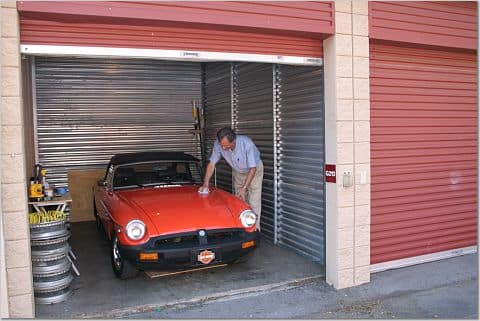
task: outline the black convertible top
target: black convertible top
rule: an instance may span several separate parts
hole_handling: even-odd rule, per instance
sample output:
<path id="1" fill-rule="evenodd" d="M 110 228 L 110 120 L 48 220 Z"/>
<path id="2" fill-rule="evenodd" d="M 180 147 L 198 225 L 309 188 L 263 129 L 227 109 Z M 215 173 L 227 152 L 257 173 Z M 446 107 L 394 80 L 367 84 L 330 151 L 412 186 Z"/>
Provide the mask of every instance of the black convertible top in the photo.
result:
<path id="1" fill-rule="evenodd" d="M 191 155 L 181 152 L 154 151 L 155 152 L 140 152 L 132 153 L 118 154 L 114 155 L 111 159 L 110 164 L 115 166 L 120 165 L 132 163 L 142 162 L 157 161 L 194 161 L 198 162 L 199 159 Z"/>

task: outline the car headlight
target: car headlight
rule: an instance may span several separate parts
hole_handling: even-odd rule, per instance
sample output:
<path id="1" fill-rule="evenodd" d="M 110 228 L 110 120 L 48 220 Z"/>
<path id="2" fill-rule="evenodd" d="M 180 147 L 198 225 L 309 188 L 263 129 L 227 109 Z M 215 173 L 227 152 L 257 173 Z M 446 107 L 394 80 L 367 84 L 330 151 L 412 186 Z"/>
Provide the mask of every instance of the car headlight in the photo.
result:
<path id="1" fill-rule="evenodd" d="M 132 220 L 127 224 L 126 229 L 126 233 L 128 237 L 132 240 L 140 240 L 145 235 L 145 231 L 146 229 L 145 225 L 142 221 L 138 220 Z"/>
<path id="2" fill-rule="evenodd" d="M 255 213 L 251 210 L 245 210 L 240 214 L 240 218 L 242 225 L 246 228 L 252 227 L 256 222 L 256 220 L 257 218 Z"/>

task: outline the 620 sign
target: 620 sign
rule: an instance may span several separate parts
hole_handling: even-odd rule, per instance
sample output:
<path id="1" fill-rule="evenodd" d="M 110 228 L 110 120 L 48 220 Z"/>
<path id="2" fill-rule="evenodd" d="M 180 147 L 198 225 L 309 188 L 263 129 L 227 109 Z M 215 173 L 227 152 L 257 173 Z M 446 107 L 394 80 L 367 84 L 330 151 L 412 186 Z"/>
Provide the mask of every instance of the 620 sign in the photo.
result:
<path id="1" fill-rule="evenodd" d="M 336 165 L 326 164 L 325 167 L 325 181 L 328 182 L 332 183 L 336 183 Z"/>

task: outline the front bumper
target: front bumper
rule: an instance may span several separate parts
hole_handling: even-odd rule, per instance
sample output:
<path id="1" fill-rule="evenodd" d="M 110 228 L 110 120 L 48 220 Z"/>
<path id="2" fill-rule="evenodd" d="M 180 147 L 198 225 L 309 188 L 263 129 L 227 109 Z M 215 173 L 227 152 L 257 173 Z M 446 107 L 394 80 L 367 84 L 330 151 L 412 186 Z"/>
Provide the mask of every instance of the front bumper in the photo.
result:
<path id="1" fill-rule="evenodd" d="M 206 230 L 206 237 L 198 237 L 198 231 L 191 232 L 152 238 L 145 244 L 138 246 L 124 246 L 119 243 L 119 250 L 123 259 L 127 260 L 140 270 L 171 270 L 186 269 L 226 263 L 230 263 L 246 255 L 256 249 L 259 243 L 260 237 L 260 232 L 247 233 L 243 230 L 237 229 L 227 229 L 225 230 Z M 215 255 L 215 259 L 206 265 L 198 260 L 199 253 L 205 250 L 212 251 Z M 139 260 L 139 253 L 158 253 L 158 260 Z M 254 241 L 254 246 L 246 248 L 242 248 L 242 243 Z M 228 235 L 228 237 L 217 238 L 213 235 Z"/>

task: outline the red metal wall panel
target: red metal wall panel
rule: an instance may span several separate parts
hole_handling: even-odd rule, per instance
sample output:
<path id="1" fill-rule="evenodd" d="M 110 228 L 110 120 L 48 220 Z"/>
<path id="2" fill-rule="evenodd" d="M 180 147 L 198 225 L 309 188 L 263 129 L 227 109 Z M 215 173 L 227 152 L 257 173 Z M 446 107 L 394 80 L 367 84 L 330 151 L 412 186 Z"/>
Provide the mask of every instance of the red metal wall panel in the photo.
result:
<path id="1" fill-rule="evenodd" d="M 154 24 L 95 23 L 87 22 L 77 22 L 73 23 L 61 21 L 32 19 L 21 17 L 21 44 L 27 44 L 89 46 L 159 49 L 229 52 L 316 57 L 322 57 L 322 40 L 307 37 L 267 34 L 252 32 L 245 32 L 226 31 L 211 29 L 203 29 L 192 27 L 180 27 L 164 26 L 160 23 Z"/>
<path id="2" fill-rule="evenodd" d="M 129 2 L 125 1 L 29 1 L 19 1 L 18 8 L 20 12 L 27 12 L 44 14 L 80 15 L 95 19 L 97 17 L 112 17 L 126 19 L 135 19 L 158 20 L 185 23 L 196 23 L 226 26 L 242 27 L 312 33 L 317 34 L 322 33 L 333 34 L 333 5 L 332 1 L 318 2 L 239 2 L 217 1 L 213 2 L 197 1 L 150 1 L 146 2 L 136 1 Z"/>
<path id="3" fill-rule="evenodd" d="M 458 2 L 454 1 L 439 1 L 435 2 L 423 1 L 395 1 L 389 2 L 369 1 L 369 30 L 371 39 L 376 39 L 442 46 L 447 46 L 456 48 L 477 49 L 477 30 L 478 26 L 477 9 L 477 3 L 473 1 Z"/>
<path id="4" fill-rule="evenodd" d="M 476 53 L 403 46 L 383 43 L 370 43 L 371 131 L 371 264 L 474 245 L 477 243 L 477 62 Z"/>
<path id="5" fill-rule="evenodd" d="M 317 57 L 322 57 L 322 39 L 334 32 L 333 2 L 137 2 L 32 2 L 22 1 L 17 4 L 20 12 L 21 40 L 22 44 L 38 44 L 168 49 L 225 52 L 252 53 Z"/>

